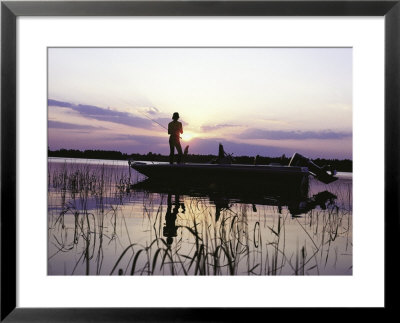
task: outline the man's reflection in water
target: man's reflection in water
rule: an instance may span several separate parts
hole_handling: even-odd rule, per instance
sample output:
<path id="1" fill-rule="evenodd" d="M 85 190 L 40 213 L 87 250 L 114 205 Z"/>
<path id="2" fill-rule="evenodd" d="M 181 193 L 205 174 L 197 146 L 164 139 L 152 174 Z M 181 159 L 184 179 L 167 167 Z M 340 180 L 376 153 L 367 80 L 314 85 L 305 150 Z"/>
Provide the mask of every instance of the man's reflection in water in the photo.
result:
<path id="1" fill-rule="evenodd" d="M 184 203 L 180 203 L 180 196 L 176 193 L 175 196 L 174 204 L 172 204 L 172 194 L 168 193 L 167 207 L 167 211 L 165 217 L 165 224 L 163 228 L 163 236 L 167 238 L 167 245 L 171 245 L 173 241 L 173 237 L 177 237 L 177 228 L 176 223 L 177 215 L 179 211 L 180 206 L 182 209 L 182 213 L 185 213 L 185 207 Z M 174 206 L 173 208 L 172 210 L 172 206 Z"/>

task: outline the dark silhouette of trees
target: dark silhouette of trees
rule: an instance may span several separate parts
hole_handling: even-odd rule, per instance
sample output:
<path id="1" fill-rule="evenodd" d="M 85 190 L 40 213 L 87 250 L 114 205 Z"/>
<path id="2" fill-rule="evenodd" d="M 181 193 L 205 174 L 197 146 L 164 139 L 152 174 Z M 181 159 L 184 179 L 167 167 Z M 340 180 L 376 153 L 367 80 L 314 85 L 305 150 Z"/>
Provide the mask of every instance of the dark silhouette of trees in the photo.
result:
<path id="1" fill-rule="evenodd" d="M 117 160 L 127 160 L 129 159 L 139 161 L 147 161 L 168 162 L 169 158 L 168 155 L 163 155 L 150 152 L 146 154 L 140 154 L 136 153 L 128 154 L 117 151 L 93 150 L 85 150 L 83 151 L 71 149 L 62 149 L 53 151 L 48 148 L 48 157 L 60 157 L 73 158 L 94 159 Z M 332 165 L 337 171 L 348 172 L 352 172 L 352 160 L 346 159 L 342 160 L 336 159 L 319 159 L 312 159 L 315 164 L 321 167 L 325 165 Z M 284 165 L 289 165 L 290 158 L 284 155 L 280 157 L 275 157 L 257 156 L 257 164 L 266 165 L 273 163 Z M 188 154 L 184 160 L 185 162 L 198 163 L 207 163 L 218 157 L 215 155 L 204 155 Z M 233 164 L 254 164 L 255 158 L 254 156 L 234 156 Z"/>

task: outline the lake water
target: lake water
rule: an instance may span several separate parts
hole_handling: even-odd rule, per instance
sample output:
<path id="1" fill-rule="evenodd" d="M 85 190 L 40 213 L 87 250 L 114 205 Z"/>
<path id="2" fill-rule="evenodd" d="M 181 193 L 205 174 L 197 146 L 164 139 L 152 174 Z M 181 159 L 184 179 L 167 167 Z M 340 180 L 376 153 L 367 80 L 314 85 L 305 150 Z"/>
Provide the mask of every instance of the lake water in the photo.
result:
<path id="1" fill-rule="evenodd" d="M 190 189 L 177 191 L 163 187 L 140 185 L 146 177 L 131 169 L 126 161 L 92 160 L 57 158 L 48 158 L 48 275 L 55 275 L 352 275 L 352 173 L 338 173 L 339 180 L 327 185 L 310 178 L 308 196 L 289 200 L 278 196 L 253 194 L 221 194 L 213 190 Z"/>

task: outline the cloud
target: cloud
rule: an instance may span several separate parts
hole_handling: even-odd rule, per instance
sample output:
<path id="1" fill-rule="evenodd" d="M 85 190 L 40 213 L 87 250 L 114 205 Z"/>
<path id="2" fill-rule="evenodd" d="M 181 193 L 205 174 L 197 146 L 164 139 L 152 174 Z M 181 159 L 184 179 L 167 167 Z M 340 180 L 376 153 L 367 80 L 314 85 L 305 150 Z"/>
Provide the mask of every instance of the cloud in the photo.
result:
<path id="1" fill-rule="evenodd" d="M 168 143 L 168 136 L 163 137 L 153 136 L 131 135 L 116 135 L 114 136 L 109 136 L 106 138 L 104 138 L 104 141 L 112 141 L 125 142 L 138 143 L 150 149 L 152 145 L 163 145 L 163 144 L 167 145 Z"/>
<path id="2" fill-rule="evenodd" d="M 151 119 L 155 121 L 164 127 L 167 128 L 168 124 L 173 120 L 170 118 L 164 117 L 160 117 Z M 181 122 L 183 126 L 187 126 L 188 124 L 188 123 L 180 119 L 179 118 L 179 122 Z"/>
<path id="3" fill-rule="evenodd" d="M 99 133 L 94 136 L 83 136 L 76 131 L 67 136 L 63 135 L 60 133 L 53 133 L 49 138 L 49 145 L 51 149 L 74 149 L 85 150 L 89 149 L 112 150 L 120 151 L 124 153 L 136 153 L 147 154 L 148 152 L 159 153 L 166 155 L 169 154 L 168 136 L 163 137 L 135 135 L 116 135 Z"/>
<path id="4" fill-rule="evenodd" d="M 159 114 L 159 110 L 157 108 L 153 107 L 150 107 L 146 109 L 146 113 L 153 115 L 157 114 L 158 112 Z"/>
<path id="5" fill-rule="evenodd" d="M 59 101 L 56 100 L 48 99 L 48 106 L 64 107 L 68 107 L 71 108 L 73 105 L 71 103 Z"/>
<path id="6" fill-rule="evenodd" d="M 57 129 L 62 129 L 81 130 L 96 130 L 107 129 L 103 127 L 96 127 L 88 125 L 84 125 L 74 124 L 56 121 L 52 120 L 48 120 L 48 128 Z"/>
<path id="7" fill-rule="evenodd" d="M 122 112 L 90 105 L 79 104 L 77 105 L 71 103 L 53 100 L 49 98 L 48 103 L 49 106 L 62 107 L 66 107 L 71 109 L 77 112 L 82 116 L 86 118 L 126 125 L 139 128 L 147 129 L 153 126 L 152 122 L 146 118 L 138 117 L 126 112 Z"/>
<path id="8" fill-rule="evenodd" d="M 329 130 L 319 131 L 288 131 L 272 130 L 252 129 L 248 129 L 240 134 L 240 138 L 245 139 L 259 139 L 282 140 L 298 140 L 317 139 L 324 140 L 341 139 L 348 138 L 352 136 L 352 132 L 337 132 Z"/>
<path id="9" fill-rule="evenodd" d="M 190 146 L 189 153 L 196 154 L 208 154 L 217 155 L 218 153 L 219 143 L 222 143 L 224 148 L 225 152 L 232 154 L 235 156 L 253 156 L 257 155 L 268 156 L 280 156 L 285 153 L 286 155 L 288 152 L 288 150 L 284 148 L 251 144 L 236 143 L 225 139 L 201 139 L 195 138 L 188 143 Z M 182 144 L 183 147 L 186 144 Z"/>
<path id="10" fill-rule="evenodd" d="M 226 152 L 234 156 L 257 156 L 255 155 L 274 157 L 279 157 L 284 154 L 287 156 L 292 156 L 296 151 L 310 158 L 352 158 L 352 147 L 351 142 L 342 144 L 342 143 L 335 146 L 327 145 L 323 143 L 316 145 L 302 144 L 295 147 L 274 146 L 246 143 L 239 143 L 222 139 L 199 139 L 197 138 L 192 140 L 188 143 L 190 146 L 189 153 L 194 154 L 209 154 L 218 155 L 218 143 L 222 143 L 225 151 Z M 182 147 L 185 145 L 183 142 Z"/>
<path id="11" fill-rule="evenodd" d="M 181 141 L 182 148 L 190 144 L 189 153 L 194 154 L 211 154 L 216 155 L 218 151 L 218 145 L 221 141 L 227 153 L 232 153 L 236 156 L 246 155 L 251 156 L 259 155 L 266 156 L 280 156 L 285 153 L 288 157 L 294 152 L 294 148 L 285 147 L 283 140 L 304 140 L 304 142 L 295 142 L 295 150 L 311 158 L 335 156 L 348 158 L 351 154 L 351 141 L 352 133 L 328 130 L 324 131 L 280 131 L 257 129 L 248 129 L 239 135 L 240 139 L 269 139 L 276 140 L 273 146 L 254 142 L 240 143 L 219 138 L 208 139 L 194 138 L 188 142 Z M 116 150 L 128 153 L 146 153 L 151 152 L 169 155 L 168 135 L 165 130 L 165 136 L 144 136 L 141 131 L 134 131 L 126 135 L 105 133 L 97 130 L 107 128 L 49 120 L 48 128 L 52 130 L 49 136 L 49 144 L 52 149 L 93 149 Z M 111 122 L 147 129 L 151 128 L 161 130 L 155 123 L 144 117 L 140 118 L 125 112 L 116 111 L 91 105 L 80 105 L 54 100 L 48 100 L 49 106 L 71 109 L 86 118 Z M 214 125 L 203 125 L 202 131 L 210 131 L 230 127 L 240 127 L 234 124 L 222 123 Z M 151 118 L 166 127 L 172 119 L 165 117 Z M 310 146 L 308 139 L 322 139 L 320 143 Z M 58 129 L 71 130 L 69 135 L 65 136 L 65 131 L 55 131 Z M 79 135 L 79 132 L 90 132 L 90 136 Z M 324 140 L 332 140 L 328 146 Z M 335 139 L 347 139 L 344 141 L 335 141 Z M 282 139 L 282 146 L 278 143 Z M 336 147 L 331 145 L 336 142 Z"/>
<path id="12" fill-rule="evenodd" d="M 237 156 L 254 156 L 259 155 L 273 157 L 278 157 L 282 155 L 291 156 L 294 152 L 298 152 L 310 158 L 351 158 L 351 142 L 345 150 L 341 143 L 338 147 L 334 147 L 324 144 L 316 146 L 304 145 L 295 148 L 283 147 L 276 147 L 264 145 L 238 143 L 219 138 L 211 139 L 205 139 L 195 138 L 188 142 L 181 141 L 182 149 L 189 145 L 189 154 L 217 155 L 219 143 L 222 143 L 226 152 Z M 90 149 L 115 150 L 130 154 L 133 153 L 147 154 L 149 152 L 165 155 L 169 154 L 168 136 L 163 137 L 135 135 L 101 135 L 94 137 L 83 137 L 75 132 L 68 136 L 63 136 L 59 134 L 56 136 L 49 136 L 49 144 L 51 149 L 58 149 L 62 148 L 69 149 L 78 149 L 83 150 Z"/>
<path id="13" fill-rule="evenodd" d="M 237 127 L 240 125 L 230 124 L 218 124 L 216 125 L 205 125 L 201 126 L 201 130 L 207 132 L 213 131 L 224 128 L 231 127 Z"/>

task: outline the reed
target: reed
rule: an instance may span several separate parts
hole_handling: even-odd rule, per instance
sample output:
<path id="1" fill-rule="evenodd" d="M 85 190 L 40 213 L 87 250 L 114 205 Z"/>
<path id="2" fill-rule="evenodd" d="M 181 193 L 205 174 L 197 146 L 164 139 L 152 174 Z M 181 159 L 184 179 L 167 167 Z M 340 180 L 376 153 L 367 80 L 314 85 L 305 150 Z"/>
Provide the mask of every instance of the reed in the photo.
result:
<path id="1" fill-rule="evenodd" d="M 171 206 L 178 208 L 174 225 L 176 232 L 172 242 L 164 236 L 167 195 L 162 193 L 149 193 L 133 190 L 130 183 L 140 177 L 125 166 L 64 163 L 49 167 L 48 177 L 49 215 L 48 227 L 49 237 L 49 268 L 57 264 L 58 259 L 63 260 L 62 274 L 111 275 L 316 275 L 336 273 L 351 274 L 352 234 L 352 188 L 350 183 L 341 184 L 334 187 L 337 200 L 333 203 L 328 203 L 324 209 L 319 207 L 298 217 L 293 217 L 287 207 L 230 203 L 218 208 L 208 199 L 196 196 L 173 197 L 180 200 Z"/>

